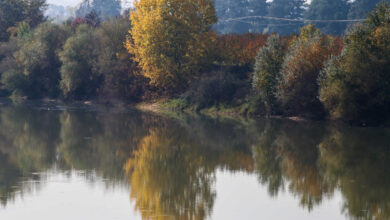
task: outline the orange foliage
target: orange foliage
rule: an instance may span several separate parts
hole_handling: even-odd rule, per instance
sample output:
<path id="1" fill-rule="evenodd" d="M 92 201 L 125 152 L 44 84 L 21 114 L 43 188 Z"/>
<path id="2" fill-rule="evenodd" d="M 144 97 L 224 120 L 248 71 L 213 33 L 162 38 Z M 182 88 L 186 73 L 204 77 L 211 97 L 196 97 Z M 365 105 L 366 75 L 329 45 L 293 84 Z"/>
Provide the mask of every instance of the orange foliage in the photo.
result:
<path id="1" fill-rule="evenodd" d="M 217 58 L 218 64 L 222 65 L 241 66 L 248 65 L 253 66 L 254 64 L 255 58 L 260 48 L 266 45 L 267 40 L 270 35 L 266 34 L 257 34 L 249 33 L 247 34 L 240 34 L 220 35 L 218 36 L 217 45 Z M 282 41 L 290 42 L 296 35 L 287 35 L 289 36 L 280 37 Z"/>
<path id="2" fill-rule="evenodd" d="M 340 54 L 341 53 L 344 46 L 343 37 L 341 36 L 338 36 L 334 37 L 334 48 L 335 46 L 334 50 L 336 51 L 336 54 Z"/>
<path id="3" fill-rule="evenodd" d="M 225 65 L 237 65 L 241 66 L 244 65 L 253 64 L 255 56 L 256 56 L 259 49 L 265 45 L 268 35 L 266 34 L 233 34 L 231 35 L 219 35 L 217 42 L 217 46 L 218 56 L 220 64 Z"/>

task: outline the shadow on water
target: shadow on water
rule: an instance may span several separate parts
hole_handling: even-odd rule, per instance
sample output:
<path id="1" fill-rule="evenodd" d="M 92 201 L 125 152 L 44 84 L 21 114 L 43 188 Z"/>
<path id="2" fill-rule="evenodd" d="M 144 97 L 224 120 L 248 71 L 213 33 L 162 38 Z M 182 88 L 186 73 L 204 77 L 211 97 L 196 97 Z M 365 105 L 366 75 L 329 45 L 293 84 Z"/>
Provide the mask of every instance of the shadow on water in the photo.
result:
<path id="1" fill-rule="evenodd" d="M 322 202 L 333 197 L 337 190 L 343 197 L 342 211 L 347 218 L 372 219 L 390 219 L 390 130 L 382 128 L 358 128 L 314 122 L 298 122 L 282 120 L 265 120 L 241 122 L 227 119 L 213 119 L 205 117 L 183 116 L 177 119 L 132 111 L 69 109 L 57 111 L 49 111 L 45 108 L 31 108 L 31 106 L 3 106 L 0 110 L 0 202 L 4 208 L 18 196 L 28 196 L 30 192 L 44 188 L 46 173 L 57 172 L 83 171 L 86 181 L 95 181 L 93 176 L 97 175 L 105 180 L 107 187 L 127 186 L 130 190 L 130 198 L 134 203 L 134 208 L 145 219 L 155 218 L 160 219 L 205 219 L 211 216 L 217 195 L 216 186 L 216 170 L 224 170 L 230 173 L 241 172 L 257 176 L 259 187 L 267 187 L 270 197 L 277 197 L 280 192 L 286 192 L 295 197 L 298 204 L 309 212 L 321 206 Z"/>

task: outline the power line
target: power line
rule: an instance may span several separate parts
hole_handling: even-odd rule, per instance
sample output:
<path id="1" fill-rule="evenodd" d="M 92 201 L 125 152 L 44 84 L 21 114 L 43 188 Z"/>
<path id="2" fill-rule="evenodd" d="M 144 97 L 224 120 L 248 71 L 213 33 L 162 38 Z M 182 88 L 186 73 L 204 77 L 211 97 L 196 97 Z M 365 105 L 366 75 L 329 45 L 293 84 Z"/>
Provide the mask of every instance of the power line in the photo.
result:
<path id="1" fill-rule="evenodd" d="M 230 18 L 223 20 L 219 21 L 222 22 L 241 21 L 243 20 L 256 18 L 257 19 L 264 19 L 280 21 L 298 22 L 303 23 L 341 23 L 356 22 L 360 22 L 366 20 L 364 19 L 355 19 L 335 20 L 317 20 L 301 19 L 297 19 L 283 18 L 267 16 L 247 16 L 245 17 Z"/>
<path id="2" fill-rule="evenodd" d="M 236 22 L 248 24 L 252 25 L 261 26 L 270 26 L 274 27 L 279 26 L 299 26 L 304 24 L 298 23 L 284 23 L 286 24 L 280 23 L 260 23 L 260 24 L 253 21 L 247 22 L 249 21 L 235 20 L 231 22 Z"/>

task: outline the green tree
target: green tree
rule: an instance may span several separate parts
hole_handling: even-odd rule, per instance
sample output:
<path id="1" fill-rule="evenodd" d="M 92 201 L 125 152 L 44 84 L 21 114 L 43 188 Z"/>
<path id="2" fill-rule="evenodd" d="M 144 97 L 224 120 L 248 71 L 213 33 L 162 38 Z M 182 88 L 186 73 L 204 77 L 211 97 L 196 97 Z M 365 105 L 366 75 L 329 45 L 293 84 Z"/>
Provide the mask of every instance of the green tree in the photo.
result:
<path id="1" fill-rule="evenodd" d="M 265 107 L 266 114 L 274 114 L 277 107 L 277 102 L 275 94 L 276 92 L 279 75 L 283 62 L 286 46 L 284 42 L 280 39 L 279 35 L 273 35 L 268 38 L 266 46 L 262 47 L 259 51 L 256 57 L 256 61 L 254 69 L 253 78 L 253 87 L 260 97 L 261 101 Z"/>
<path id="2" fill-rule="evenodd" d="M 296 19 L 302 19 L 303 17 L 305 0 L 275 0 L 270 3 L 270 6 L 268 12 L 268 16 L 281 18 Z M 294 33 L 297 33 L 302 25 L 302 23 L 298 22 L 278 21 L 274 20 L 270 20 L 268 27 L 268 32 L 273 33 L 271 32 L 276 32 L 283 35 Z"/>
<path id="3" fill-rule="evenodd" d="M 45 8 L 46 10 L 46 0 L 2 0 L 0 3 L 0 41 L 7 41 L 12 31 L 10 28 L 16 28 L 19 22 L 25 21 L 32 27 L 34 27 L 45 20 L 44 13 Z"/>
<path id="4" fill-rule="evenodd" d="M 307 10 L 304 17 L 309 20 L 341 20 L 346 19 L 348 14 L 349 9 L 348 0 L 312 0 L 312 1 Z M 322 30 L 325 34 L 340 35 L 344 33 L 346 27 L 346 23 L 340 22 L 322 22 L 315 25 Z"/>
<path id="5" fill-rule="evenodd" d="M 24 12 L 25 16 L 25 20 L 31 27 L 35 27 L 41 23 L 46 20 L 44 13 L 47 7 L 46 0 L 25 0 L 25 7 Z"/>
<path id="6" fill-rule="evenodd" d="M 70 27 L 57 25 L 50 23 L 42 23 L 29 35 L 20 39 L 20 49 L 16 53 L 16 59 L 22 69 L 23 73 L 27 78 L 29 84 L 29 88 L 23 88 L 26 90 L 24 95 L 33 98 L 49 97 L 53 98 L 59 96 L 59 88 L 58 88 L 60 77 L 59 68 L 60 70 L 61 63 L 59 59 L 58 53 L 71 33 Z"/>
<path id="7" fill-rule="evenodd" d="M 0 41 L 7 41 L 9 37 L 9 34 L 8 29 L 11 27 L 15 26 L 16 24 L 22 20 L 24 11 L 24 4 L 22 0 L 2 0 L 0 3 Z"/>
<path id="8" fill-rule="evenodd" d="M 26 96 L 30 98 L 55 97 L 59 95 L 58 85 L 60 77 L 59 70 L 61 63 L 57 54 L 70 34 L 70 27 L 57 25 L 49 23 L 42 23 L 34 30 L 29 29 L 29 27 L 25 22 L 21 22 L 17 31 L 18 37 L 10 40 L 17 42 L 17 48 L 15 48 L 13 54 L 4 59 L 1 63 L 4 67 L 2 78 L 2 82 L 9 91 L 14 92 L 15 95 Z"/>
<path id="9" fill-rule="evenodd" d="M 349 121 L 368 123 L 374 123 L 383 122 L 389 118 L 390 104 L 390 17 L 390 4 L 381 2 L 369 16 L 367 20 L 362 24 L 357 25 L 349 32 L 345 38 L 345 45 L 340 56 L 335 57 L 328 62 L 320 80 L 320 99 L 330 113 L 333 118 Z"/>
<path id="10" fill-rule="evenodd" d="M 97 38 L 93 28 L 85 24 L 82 24 L 78 26 L 75 34 L 67 40 L 62 51 L 58 54 L 62 63 L 61 70 L 60 68 L 61 76 L 60 87 L 63 93 L 66 98 L 83 99 L 94 97 L 97 93 L 102 81 L 102 76 L 96 72 L 93 68 L 98 59 L 97 51 L 99 50 L 99 44 L 97 44 Z"/>
<path id="11" fill-rule="evenodd" d="M 7 42 L 0 42 L 0 76 L 1 78 L 4 74 L 4 73 L 16 67 L 18 65 L 14 56 L 15 52 L 19 49 L 17 40 L 16 38 L 12 38 Z M 5 95 L 4 96 L 8 95 L 8 92 L 6 88 L 5 89 L 2 81 L 1 83 L 1 87 L 2 87 L 1 91 L 1 95 Z"/>
<path id="12" fill-rule="evenodd" d="M 131 61 L 131 56 L 126 49 L 123 43 L 128 35 L 128 28 L 131 24 L 129 18 L 125 17 L 124 18 L 114 19 L 109 19 L 102 23 L 96 31 L 99 42 L 98 61 L 94 64 L 93 69 L 97 71 L 99 75 L 104 76 L 104 81 L 99 95 L 108 98 L 114 98 L 125 99 L 128 101 L 135 101 L 141 98 L 144 87 L 149 82 L 140 74 L 135 62 Z"/>

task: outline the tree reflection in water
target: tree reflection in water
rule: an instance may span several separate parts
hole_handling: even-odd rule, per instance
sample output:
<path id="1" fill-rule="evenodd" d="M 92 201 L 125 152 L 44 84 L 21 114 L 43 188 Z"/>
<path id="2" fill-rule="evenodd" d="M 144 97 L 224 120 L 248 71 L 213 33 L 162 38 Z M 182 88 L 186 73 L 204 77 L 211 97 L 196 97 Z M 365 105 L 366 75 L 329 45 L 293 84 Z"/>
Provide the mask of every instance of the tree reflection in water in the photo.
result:
<path id="1" fill-rule="evenodd" d="M 382 128 L 356 128 L 313 122 L 297 122 L 282 120 L 265 120 L 240 122 L 226 119 L 213 119 L 205 117 L 181 116 L 176 119 L 130 111 L 115 112 L 103 110 L 88 111 L 82 110 L 48 111 L 21 106 L 0 108 L 0 203 L 4 206 L 13 201 L 16 195 L 26 195 L 42 187 L 44 175 L 55 168 L 55 172 L 83 171 L 87 181 L 96 181 L 87 173 L 93 173 L 103 178 L 108 187 L 127 186 L 130 190 L 130 198 L 135 204 L 135 210 L 139 212 L 144 219 L 205 219 L 211 215 L 217 195 L 215 186 L 217 170 L 225 170 L 231 173 L 238 171 L 257 176 L 260 187 L 267 187 L 270 195 L 277 198 L 281 190 L 295 196 L 300 205 L 310 211 L 321 205 L 323 201 L 332 198 L 336 191 L 343 195 L 343 211 L 346 217 L 364 219 L 390 219 L 390 130 Z"/>
<path id="2" fill-rule="evenodd" d="M 22 195 L 40 188 L 38 182 L 40 177 L 33 174 L 50 168 L 55 159 L 55 152 L 56 138 L 58 134 L 59 127 L 57 114 L 53 114 L 49 112 L 35 112 L 28 108 L 22 107 L 16 108 L 6 108 L 1 110 L 0 117 L 0 200 L 2 205 L 6 205 L 9 200 L 13 200 L 16 193 Z"/>
<path id="3" fill-rule="evenodd" d="M 343 210 L 346 215 L 362 219 L 390 219 L 390 129 L 369 129 L 359 128 L 333 127 L 330 131 L 328 136 L 324 139 L 320 145 L 321 157 L 320 162 L 326 171 L 325 177 L 335 183 L 344 197 L 344 201 Z"/>
<path id="4" fill-rule="evenodd" d="M 211 214 L 216 194 L 213 184 L 215 183 L 215 172 L 217 168 L 232 170 L 244 170 L 251 171 L 252 158 L 249 150 L 245 149 L 248 145 L 242 140 L 236 138 L 233 131 L 244 132 L 232 124 L 227 124 L 231 129 L 224 131 L 227 127 L 216 129 L 215 121 L 201 122 L 191 121 L 191 126 L 180 124 L 167 120 L 161 120 L 152 127 L 147 134 L 139 143 L 136 151 L 132 152 L 130 157 L 125 166 L 131 187 L 131 198 L 136 201 L 136 209 L 141 210 L 142 216 L 146 219 L 154 218 L 159 219 L 204 219 Z"/>

